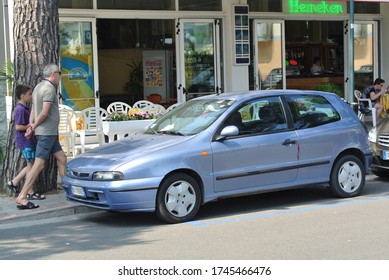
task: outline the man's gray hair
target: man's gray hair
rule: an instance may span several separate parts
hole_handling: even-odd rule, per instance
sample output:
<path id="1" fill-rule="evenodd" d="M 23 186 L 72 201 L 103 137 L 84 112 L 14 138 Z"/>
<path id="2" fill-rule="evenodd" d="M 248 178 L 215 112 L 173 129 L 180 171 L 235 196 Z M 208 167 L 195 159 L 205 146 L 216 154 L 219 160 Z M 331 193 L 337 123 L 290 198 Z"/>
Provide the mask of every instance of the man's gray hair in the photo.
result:
<path id="1" fill-rule="evenodd" d="M 59 69 L 58 65 L 54 64 L 49 64 L 45 66 L 42 73 L 43 74 L 43 78 L 46 78 L 50 76 L 52 72 L 58 72 L 59 70 Z"/>

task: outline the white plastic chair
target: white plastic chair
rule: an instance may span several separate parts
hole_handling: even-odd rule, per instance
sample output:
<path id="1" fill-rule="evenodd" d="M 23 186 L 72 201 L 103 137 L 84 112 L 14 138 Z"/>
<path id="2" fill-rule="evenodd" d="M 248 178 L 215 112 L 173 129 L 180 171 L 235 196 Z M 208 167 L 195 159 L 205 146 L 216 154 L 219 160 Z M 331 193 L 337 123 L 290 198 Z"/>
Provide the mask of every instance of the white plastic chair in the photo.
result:
<path id="1" fill-rule="evenodd" d="M 133 104 L 133 108 L 143 108 L 147 106 L 153 105 L 155 104 L 151 102 L 146 100 L 140 100 L 138 101 Z"/>
<path id="2" fill-rule="evenodd" d="M 74 116 L 74 111 L 70 109 L 63 108 L 59 110 L 60 120 L 60 122 L 58 128 L 58 133 L 59 137 L 63 137 L 64 139 L 66 149 L 66 153 L 68 156 L 71 151 L 73 156 L 75 155 L 75 149 L 73 140 L 74 140 L 72 128 L 72 120 Z"/>
<path id="3" fill-rule="evenodd" d="M 106 110 L 102 108 L 96 107 L 87 108 L 80 112 L 79 117 L 83 119 L 84 127 L 83 129 L 77 129 L 73 131 L 73 136 L 74 138 L 76 133 L 80 136 L 81 153 L 85 153 L 85 140 L 86 136 L 90 136 L 94 135 L 98 136 L 100 146 L 105 143 L 105 136 L 103 132 L 102 125 L 102 121 L 106 118 L 108 114 Z M 73 137 L 73 142 L 75 142 Z"/>
<path id="4" fill-rule="evenodd" d="M 362 98 L 362 94 L 360 91 L 356 90 L 354 91 L 354 95 L 358 103 L 358 118 L 362 121 L 364 122 L 365 120 L 365 116 L 370 114 L 372 115 L 372 119 L 373 127 L 377 126 L 376 125 L 376 117 L 377 111 L 376 113 L 376 108 L 372 106 L 372 103 L 370 99 L 368 98 Z M 368 105 L 369 106 L 364 108 L 370 111 L 369 112 L 365 112 L 361 107 L 361 103 L 363 102 L 367 102 Z"/>
<path id="5" fill-rule="evenodd" d="M 59 104 L 59 110 L 64 109 L 70 110 L 74 111 L 73 108 L 70 107 L 70 106 L 63 104 Z"/>
<path id="6" fill-rule="evenodd" d="M 151 104 L 153 105 L 149 105 L 142 108 L 141 111 L 150 113 L 151 114 L 155 115 L 159 114 L 163 114 L 167 111 L 166 110 L 162 105 L 158 104 Z"/>
<path id="7" fill-rule="evenodd" d="M 165 113 L 166 112 L 168 112 L 172 110 L 182 104 L 180 103 L 175 103 L 171 105 L 166 109 Z"/>
<path id="8" fill-rule="evenodd" d="M 107 107 L 107 111 L 109 114 L 113 112 L 115 112 L 127 114 L 129 110 L 130 108 L 131 110 L 131 106 L 126 103 L 118 101 L 112 103 Z"/>

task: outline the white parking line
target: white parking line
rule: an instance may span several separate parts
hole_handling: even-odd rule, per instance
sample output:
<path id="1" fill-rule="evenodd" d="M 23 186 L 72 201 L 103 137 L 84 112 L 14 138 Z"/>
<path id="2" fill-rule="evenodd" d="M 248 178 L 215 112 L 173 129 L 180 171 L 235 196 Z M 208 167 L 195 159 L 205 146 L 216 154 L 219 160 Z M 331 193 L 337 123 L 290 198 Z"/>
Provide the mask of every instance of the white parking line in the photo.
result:
<path id="1" fill-rule="evenodd" d="M 348 205 L 352 205 L 370 202 L 375 201 L 379 201 L 389 199 L 389 196 L 382 196 L 378 197 L 371 197 L 349 201 L 346 201 L 329 204 L 300 208 L 277 212 L 266 213 L 250 215 L 246 215 L 241 217 L 236 217 L 232 218 L 222 219 L 213 220 L 208 222 L 200 221 L 192 221 L 185 223 L 198 227 L 202 227 L 216 225 L 231 223 L 235 222 L 251 220 L 263 218 L 279 216 L 291 214 L 318 210 L 323 209 L 331 208 Z"/>

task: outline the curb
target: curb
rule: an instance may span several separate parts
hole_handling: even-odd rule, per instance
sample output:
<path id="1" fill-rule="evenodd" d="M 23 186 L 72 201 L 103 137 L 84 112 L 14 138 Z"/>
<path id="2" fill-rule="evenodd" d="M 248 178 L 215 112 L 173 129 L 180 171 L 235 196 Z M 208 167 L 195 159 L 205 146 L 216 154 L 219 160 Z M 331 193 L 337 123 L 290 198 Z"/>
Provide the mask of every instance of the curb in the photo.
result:
<path id="1" fill-rule="evenodd" d="M 8 217 L 0 218 L 0 224 L 6 224 L 18 222 L 29 221 L 39 220 L 57 217 L 67 216 L 81 214 L 91 213 L 101 211 L 100 209 L 96 209 L 80 205 L 63 205 L 65 206 L 47 207 L 41 207 L 45 209 L 27 210 L 31 212 L 28 213 L 24 213 L 21 215 L 16 214 L 14 215 L 9 215 Z M 23 211 L 28 211 L 26 210 L 20 210 Z"/>

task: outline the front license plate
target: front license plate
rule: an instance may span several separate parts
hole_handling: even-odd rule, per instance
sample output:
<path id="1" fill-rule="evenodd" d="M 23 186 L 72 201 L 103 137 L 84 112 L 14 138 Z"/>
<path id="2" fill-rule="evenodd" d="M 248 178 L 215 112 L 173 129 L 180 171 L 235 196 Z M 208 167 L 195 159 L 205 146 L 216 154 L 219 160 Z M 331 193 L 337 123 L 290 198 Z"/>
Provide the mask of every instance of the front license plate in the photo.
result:
<path id="1" fill-rule="evenodd" d="M 71 185 L 71 190 L 73 195 L 75 196 L 86 197 L 84 189 L 82 187 L 72 186 Z"/>
<path id="2" fill-rule="evenodd" d="M 384 149 L 382 156 L 382 159 L 385 160 L 389 160 L 389 151 L 385 151 Z"/>

